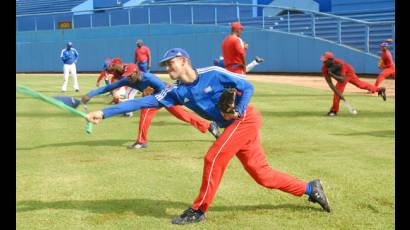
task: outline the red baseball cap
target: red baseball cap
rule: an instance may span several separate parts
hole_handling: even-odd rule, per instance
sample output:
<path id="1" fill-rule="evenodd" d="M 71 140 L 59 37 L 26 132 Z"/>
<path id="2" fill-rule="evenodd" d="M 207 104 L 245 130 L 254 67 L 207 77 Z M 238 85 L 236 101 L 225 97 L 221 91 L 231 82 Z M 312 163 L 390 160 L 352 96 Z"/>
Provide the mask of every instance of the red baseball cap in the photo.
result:
<path id="1" fill-rule="evenodd" d="M 333 53 L 329 52 L 325 52 L 324 54 L 320 59 L 322 62 L 328 60 L 329 59 L 333 59 L 334 58 Z"/>
<path id="2" fill-rule="evenodd" d="M 119 58 L 113 58 L 111 61 L 112 64 L 121 64 L 122 62 L 123 61 Z"/>
<path id="3" fill-rule="evenodd" d="M 127 64 L 125 66 L 125 70 L 123 74 L 121 75 L 125 77 L 129 76 L 136 71 L 139 71 L 138 67 L 136 67 L 138 66 L 132 63 Z"/>
<path id="4" fill-rule="evenodd" d="M 241 24 L 240 22 L 233 22 L 231 25 L 231 29 L 234 30 L 238 30 L 242 29 L 243 31 L 244 28 Z"/>

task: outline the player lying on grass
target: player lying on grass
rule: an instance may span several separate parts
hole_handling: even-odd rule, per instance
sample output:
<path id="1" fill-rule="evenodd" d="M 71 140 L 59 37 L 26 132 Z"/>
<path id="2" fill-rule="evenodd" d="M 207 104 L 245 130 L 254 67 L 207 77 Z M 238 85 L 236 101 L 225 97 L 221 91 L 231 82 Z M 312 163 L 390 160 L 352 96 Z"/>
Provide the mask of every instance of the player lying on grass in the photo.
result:
<path id="1" fill-rule="evenodd" d="M 158 93 L 166 87 L 166 83 L 162 81 L 157 77 L 150 73 L 145 73 L 138 71 L 138 67 L 132 63 L 124 65 L 119 63 L 117 63 L 110 66 L 116 74 L 121 75 L 122 79 L 111 84 L 91 91 L 84 96 L 81 101 L 85 104 L 93 97 L 97 95 L 103 94 L 117 88 L 127 86 L 130 88 L 138 90 L 142 93 L 143 97 L 154 93 Z M 181 106 L 177 105 L 178 106 L 166 107 L 165 109 L 177 118 L 187 123 L 189 123 L 203 133 L 208 131 L 217 138 L 219 135 L 219 130 L 215 122 L 209 122 L 198 117 L 194 114 L 187 111 Z M 143 148 L 147 148 L 149 127 L 153 118 L 160 108 L 147 108 L 141 110 L 138 134 L 135 143 L 127 147 L 130 149 Z M 129 97 L 133 99 L 133 96 Z"/>
<path id="2" fill-rule="evenodd" d="M 264 62 L 264 59 L 258 56 L 256 56 L 254 60 L 246 66 L 246 72 L 250 72 L 251 70 L 261 63 Z M 225 68 L 224 61 L 223 55 L 222 57 L 221 55 L 218 59 L 214 59 L 213 62 L 214 65 L 217 66 L 222 67 L 220 68 Z"/>
<path id="3" fill-rule="evenodd" d="M 204 158 L 204 166 L 200 191 L 192 206 L 183 212 L 181 216 L 172 219 L 172 224 L 185 224 L 199 222 L 205 219 L 205 214 L 208 210 L 215 195 L 225 170 L 232 158 L 236 156 L 253 179 L 259 184 L 267 188 L 280 190 L 296 196 L 308 195 L 308 201 L 319 203 L 325 211 L 330 212 L 330 207 L 319 179 L 308 182 L 301 180 L 287 174 L 271 168 L 268 163 L 260 141 L 259 129 L 261 128 L 261 114 L 249 102 L 253 94 L 253 85 L 245 79 L 243 75 L 236 74 L 219 67 L 210 67 L 193 70 L 189 54 L 184 49 L 176 48 L 166 51 L 159 65 L 165 66 L 172 80 L 178 80 L 179 84 L 167 87 L 159 93 L 136 100 L 131 100 L 102 110 L 88 113 L 87 120 L 96 124 L 107 118 L 126 112 L 147 108 L 171 107 L 177 105 L 185 105 L 205 119 L 217 122 L 219 126 L 225 128 L 223 132 L 208 150 Z"/>
<path id="4" fill-rule="evenodd" d="M 345 99 L 342 94 L 343 94 L 346 84 L 350 83 L 361 89 L 365 89 L 373 93 L 378 92 L 379 96 L 382 96 L 383 100 L 386 100 L 385 87 L 377 87 L 373 85 L 366 82 L 360 80 L 356 74 L 352 66 L 346 62 L 338 58 L 334 58 L 333 53 L 329 52 L 325 52 L 323 56 L 319 59 L 323 62 L 322 69 L 322 75 L 324 76 L 327 83 L 334 93 L 333 104 L 330 110 L 327 114 L 329 116 L 336 116 L 339 110 L 339 103 L 341 98 L 345 102 Z M 336 86 L 333 85 L 331 78 L 333 78 L 337 81 Z"/>

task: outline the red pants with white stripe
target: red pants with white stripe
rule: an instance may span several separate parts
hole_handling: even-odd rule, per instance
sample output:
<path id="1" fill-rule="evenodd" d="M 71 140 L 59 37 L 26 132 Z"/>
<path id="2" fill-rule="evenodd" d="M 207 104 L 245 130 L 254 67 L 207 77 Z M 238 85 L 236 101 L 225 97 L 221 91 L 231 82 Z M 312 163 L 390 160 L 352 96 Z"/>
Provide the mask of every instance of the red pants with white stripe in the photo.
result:
<path id="1" fill-rule="evenodd" d="M 204 158 L 204 164 L 201 189 L 198 196 L 191 207 L 196 210 L 199 209 L 204 212 L 208 210 L 217 190 L 225 170 L 231 159 L 235 156 L 240 160 L 245 169 L 257 183 L 267 188 L 280 190 L 298 196 L 302 196 L 306 190 L 307 183 L 287 174 L 271 168 L 268 163 L 263 149 L 260 142 L 259 130 L 261 126 L 261 114 L 249 104 L 242 118 L 239 118 L 230 125 L 224 131 L 209 149 Z"/>
<path id="2" fill-rule="evenodd" d="M 207 131 L 210 126 L 210 122 L 200 118 L 194 114 L 187 111 L 181 106 L 177 105 L 178 106 L 173 106 L 165 109 L 177 118 L 182 121 L 189 123 L 203 133 Z M 136 142 L 142 144 L 146 144 L 148 140 L 148 133 L 151 122 L 155 115 L 161 108 L 147 108 L 141 110 L 138 135 L 136 138 Z"/>
<path id="3" fill-rule="evenodd" d="M 389 67 L 391 68 L 387 68 L 383 69 L 383 70 L 378 76 L 376 80 L 375 85 L 377 87 L 381 84 L 384 79 L 391 76 L 394 80 L 395 78 L 395 67 Z"/>
<path id="4" fill-rule="evenodd" d="M 343 94 L 345 87 L 347 83 L 350 83 L 356 86 L 361 89 L 365 89 L 372 92 L 372 93 L 377 92 L 379 92 L 380 88 L 376 86 L 366 82 L 360 80 L 356 74 L 352 74 L 350 75 L 346 75 L 346 79 L 343 83 L 339 82 L 338 81 L 335 87 L 342 94 Z M 340 97 L 335 94 L 334 93 L 332 109 L 330 109 L 334 112 L 338 112 L 339 110 Z"/>

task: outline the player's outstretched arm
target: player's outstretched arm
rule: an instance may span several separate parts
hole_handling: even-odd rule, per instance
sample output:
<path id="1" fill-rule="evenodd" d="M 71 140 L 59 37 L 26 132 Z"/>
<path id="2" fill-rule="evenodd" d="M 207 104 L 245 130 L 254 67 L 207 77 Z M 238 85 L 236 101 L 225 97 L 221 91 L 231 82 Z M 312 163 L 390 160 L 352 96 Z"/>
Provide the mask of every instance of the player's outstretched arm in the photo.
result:
<path id="1" fill-rule="evenodd" d="M 115 83 L 100 87 L 87 93 L 86 95 L 82 97 L 82 101 L 84 104 L 88 102 L 91 98 L 98 95 L 103 94 L 110 91 L 123 86 L 127 85 L 129 82 L 127 78 L 124 78 L 120 80 L 115 82 Z"/>
<path id="2" fill-rule="evenodd" d="M 145 108 L 158 108 L 163 106 L 163 105 L 159 103 L 155 97 L 155 96 L 151 95 L 149 96 L 143 97 L 139 99 L 134 99 L 123 102 L 116 105 L 105 108 L 100 111 L 94 111 L 87 114 L 87 116 L 86 120 L 95 124 L 98 124 L 103 119 L 130 112 L 138 110 Z"/>
<path id="3" fill-rule="evenodd" d="M 345 100 L 345 98 L 343 96 L 336 88 L 333 84 L 332 80 L 331 82 L 331 78 L 328 74 L 326 77 L 326 79 L 325 77 L 327 83 L 334 93 L 340 97 L 344 102 Z"/>

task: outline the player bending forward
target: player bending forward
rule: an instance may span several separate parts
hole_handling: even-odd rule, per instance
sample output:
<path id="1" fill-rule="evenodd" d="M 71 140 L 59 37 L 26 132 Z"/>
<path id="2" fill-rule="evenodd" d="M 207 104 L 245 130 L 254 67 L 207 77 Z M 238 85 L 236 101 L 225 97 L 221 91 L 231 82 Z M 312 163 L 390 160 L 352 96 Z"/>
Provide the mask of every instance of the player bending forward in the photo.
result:
<path id="1" fill-rule="evenodd" d="M 327 83 L 334 93 L 333 104 L 330 110 L 327 114 L 329 116 L 336 116 L 339 110 L 339 103 L 341 98 L 344 102 L 345 100 L 342 94 L 343 94 L 346 84 L 350 83 L 361 89 L 365 89 L 373 93 L 378 92 L 379 96 L 382 96 L 383 100 L 386 100 L 385 87 L 377 87 L 373 85 L 366 82 L 360 80 L 356 74 L 352 66 L 340 59 L 334 58 L 333 53 L 329 52 L 325 52 L 323 56 L 319 59 L 323 62 L 322 69 L 322 75 L 324 76 Z M 337 81 L 336 86 L 333 85 L 331 78 L 333 78 Z"/>
<path id="2" fill-rule="evenodd" d="M 122 113 L 145 108 L 151 108 L 168 107 L 176 105 L 184 105 L 191 109 L 204 118 L 217 122 L 219 126 L 225 128 L 221 135 L 208 150 L 204 158 L 204 165 L 201 189 L 193 204 L 179 216 L 172 220 L 172 224 L 185 224 L 203 221 L 215 195 L 225 170 L 233 156 L 237 156 L 246 170 L 257 183 L 267 188 L 280 190 L 297 196 L 308 195 L 309 201 L 319 203 L 325 211 L 330 212 L 330 207 L 319 179 L 308 182 L 301 180 L 287 174 L 271 168 L 268 163 L 260 142 L 259 130 L 261 126 L 261 115 L 249 102 L 253 93 L 253 85 L 245 80 L 244 76 L 230 72 L 219 67 L 212 67 L 197 69 L 192 68 L 190 57 L 185 50 L 177 48 L 166 51 L 159 65 L 165 66 L 171 79 L 180 81 L 179 85 L 167 87 L 159 93 L 151 96 L 144 97 L 138 100 L 131 100 L 102 110 L 88 113 L 87 120 L 96 124 L 105 119 Z M 238 93 L 229 93 L 225 88 L 232 88 L 229 90 Z"/>
<path id="3" fill-rule="evenodd" d="M 84 96 L 81 101 L 85 104 L 93 97 L 124 86 L 141 91 L 144 97 L 154 93 L 158 93 L 166 87 L 166 83 L 162 81 L 157 77 L 150 73 L 146 73 L 138 71 L 138 67 L 132 63 L 127 64 L 117 63 L 110 66 L 113 70 L 116 73 L 122 77 L 122 79 L 111 84 L 91 91 Z M 198 117 L 195 114 L 187 112 L 182 106 L 176 105 L 178 106 L 166 107 L 166 110 L 180 120 L 189 123 L 203 133 L 208 131 L 218 139 L 219 131 L 215 122 L 209 122 Z M 159 110 L 161 108 L 146 108 L 141 110 L 139 124 L 139 128 L 135 143 L 127 147 L 130 149 L 146 148 L 148 143 L 148 133 L 151 122 L 155 115 Z M 128 97 L 133 99 L 133 95 Z"/>

